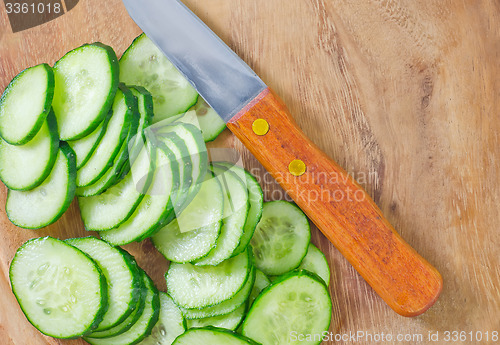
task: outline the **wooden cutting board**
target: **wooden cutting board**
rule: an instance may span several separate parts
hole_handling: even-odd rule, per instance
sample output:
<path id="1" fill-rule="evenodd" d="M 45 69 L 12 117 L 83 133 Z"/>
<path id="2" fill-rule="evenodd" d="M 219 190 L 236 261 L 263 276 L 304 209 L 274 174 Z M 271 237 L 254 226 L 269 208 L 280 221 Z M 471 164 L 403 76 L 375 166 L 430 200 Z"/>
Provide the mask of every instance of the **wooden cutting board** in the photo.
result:
<path id="1" fill-rule="evenodd" d="M 247 62 L 285 101 L 298 123 L 314 142 L 350 172 L 369 192 L 402 236 L 443 273 L 444 289 L 438 303 L 423 315 L 415 318 L 401 317 L 388 308 L 330 243 L 313 227 L 313 240 L 327 256 L 332 269 L 331 290 L 334 306 L 331 331 L 344 340 L 323 342 L 327 344 L 492 344 L 491 331 L 500 331 L 500 211 L 500 62 L 500 3 L 495 0 L 370 0 L 362 1 L 340 0 L 185 0 L 186 4 Z M 128 16 L 120 0 L 80 0 L 77 6 L 66 14 L 46 24 L 13 34 L 5 10 L 0 4 L 0 92 L 22 68 L 43 62 L 53 63 L 67 51 L 87 42 L 99 41 L 113 46 L 119 56 L 140 31 Z M 58 223 L 39 231 L 22 230 L 10 224 L 5 214 L 6 188 L 2 185 L 0 192 L 0 344 L 84 344 L 82 340 L 57 340 L 43 336 L 25 320 L 10 290 L 8 278 L 9 264 L 17 248 L 27 239 L 49 235 L 62 238 L 89 235 L 82 227 L 76 202 Z M 242 152 L 246 167 L 259 177 L 267 200 L 283 199 L 284 193 L 241 144 L 226 130 L 212 146 L 233 147 Z M 140 265 L 154 278 L 160 289 L 166 289 L 163 277 L 167 264 L 148 241 L 126 246 L 137 258 Z M 456 340 L 447 341 L 446 331 L 464 331 Z M 365 332 L 365 337 L 351 338 L 355 332 Z M 408 336 L 407 341 L 397 339 L 398 335 Z"/>

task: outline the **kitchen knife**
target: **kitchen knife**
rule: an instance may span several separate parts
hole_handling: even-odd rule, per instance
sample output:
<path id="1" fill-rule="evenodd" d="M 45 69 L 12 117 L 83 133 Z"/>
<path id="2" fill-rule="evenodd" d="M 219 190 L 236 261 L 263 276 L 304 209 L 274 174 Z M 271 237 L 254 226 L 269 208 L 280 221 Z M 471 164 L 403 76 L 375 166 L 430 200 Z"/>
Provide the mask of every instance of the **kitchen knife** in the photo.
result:
<path id="1" fill-rule="evenodd" d="M 306 137 L 293 120 L 283 102 L 238 56 L 179 0 L 122 0 L 132 18 L 146 34 L 193 85 L 210 106 L 224 119 L 228 127 L 254 155 L 324 234 L 393 310 L 404 316 L 416 316 L 426 311 L 437 299 L 442 289 L 442 278 L 438 271 L 424 259 L 399 236 L 370 197 L 356 181 Z"/>

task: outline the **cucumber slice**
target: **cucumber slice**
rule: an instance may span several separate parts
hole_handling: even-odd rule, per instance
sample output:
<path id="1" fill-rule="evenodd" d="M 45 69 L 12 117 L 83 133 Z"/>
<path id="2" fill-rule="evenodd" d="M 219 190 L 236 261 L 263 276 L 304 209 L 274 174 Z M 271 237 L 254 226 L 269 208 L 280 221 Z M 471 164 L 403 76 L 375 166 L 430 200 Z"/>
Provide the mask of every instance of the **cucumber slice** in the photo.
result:
<path id="1" fill-rule="evenodd" d="M 248 300 L 250 294 L 255 281 L 255 267 L 252 268 L 247 280 L 242 288 L 231 298 L 222 302 L 222 303 L 212 306 L 200 309 L 186 309 L 181 307 L 181 310 L 187 319 L 199 319 L 213 317 L 222 315 L 226 315 L 234 311 Z"/>
<path id="2" fill-rule="evenodd" d="M 171 198 L 174 190 L 178 184 L 179 178 L 179 170 L 177 162 L 170 151 L 164 150 L 156 150 L 156 159 L 153 180 L 147 194 L 145 195 L 137 208 L 129 219 L 115 228 L 107 231 L 99 233 L 103 239 L 115 245 L 121 245 L 130 243 L 146 236 L 163 224 L 165 219 L 173 212 L 173 206 Z"/>
<path id="3" fill-rule="evenodd" d="M 49 237 L 31 239 L 18 249 L 10 265 L 9 276 L 13 292 L 28 321 L 42 333 L 57 338 L 71 338 L 80 336 L 95 328 L 100 322 L 107 308 L 107 302 L 106 281 L 99 268 L 89 257 L 79 250 L 59 240 Z"/>
<path id="4" fill-rule="evenodd" d="M 240 242 L 244 232 L 244 227 L 249 207 L 248 196 L 246 188 L 240 178 L 230 170 L 223 169 L 215 166 L 212 169 L 222 186 L 225 196 L 224 202 L 223 221 L 219 237 L 217 240 L 216 246 L 209 254 L 195 262 L 196 265 L 216 265 L 231 257 Z"/>
<path id="5" fill-rule="evenodd" d="M 272 201 L 264 204 L 262 218 L 258 224 L 251 242 L 254 254 L 256 267 L 267 275 L 280 275 L 285 273 L 298 267 L 307 253 L 308 248 L 310 241 L 310 228 L 308 220 L 300 208 L 294 204 L 284 201 Z"/>
<path id="6" fill-rule="evenodd" d="M 249 306 L 251 306 L 255 300 L 265 288 L 272 284 L 270 280 L 263 272 L 258 269 L 256 269 L 256 277 L 255 282 L 250 295 L 249 298 Z"/>
<path id="7" fill-rule="evenodd" d="M 228 314 L 200 319 L 193 319 L 187 321 L 188 328 L 200 328 L 210 326 L 222 328 L 232 330 L 236 330 L 243 320 L 247 309 L 247 305 L 248 304 L 244 303 L 234 311 Z"/>
<path id="8" fill-rule="evenodd" d="M 186 328 L 186 322 L 180 310 L 170 297 L 165 292 L 160 292 L 160 314 L 158 322 L 153 329 L 150 335 L 141 342 L 140 345 L 171 345 L 177 337 L 185 332 Z"/>
<path id="9" fill-rule="evenodd" d="M 126 84 L 137 85 L 145 87 L 153 96 L 155 116 L 153 121 L 157 122 L 174 115 L 185 112 L 189 108 L 196 103 L 198 96 L 197 92 L 191 85 L 145 34 L 141 34 L 132 43 L 120 59 L 120 80 Z"/>
<path id="10" fill-rule="evenodd" d="M 176 303 L 178 305 L 185 308 L 203 308 L 215 305 L 233 297 L 236 293 L 242 289 L 249 276 L 252 266 L 251 252 L 247 251 L 216 266 L 206 266 L 202 267 L 193 265 L 188 263 L 184 264 L 171 263 L 166 275 L 166 280 L 170 295 Z"/>
<path id="11" fill-rule="evenodd" d="M 59 140 L 57 130 L 57 124 L 54 115 L 50 112 L 41 128 L 32 140 L 26 144 L 18 146 L 11 145 L 0 138 L 0 178 L 9 189 L 18 190 L 29 190 L 38 186 L 45 180 L 52 170 L 57 155 L 59 144 Z"/>
<path id="12" fill-rule="evenodd" d="M 75 155 L 71 148 L 65 142 L 61 142 L 55 163 L 50 174 L 47 178 L 40 186 L 28 191 L 19 191 L 9 190 L 5 208 L 8 217 L 11 222 L 20 227 L 30 229 L 38 229 L 44 227 L 53 223 L 60 218 L 69 207 L 74 197 L 76 186 L 75 182 L 76 176 L 76 168 Z"/>
<path id="13" fill-rule="evenodd" d="M 78 197 L 81 216 L 86 229 L 90 231 L 103 231 L 118 227 L 130 217 L 144 197 L 144 194 L 149 187 L 152 179 L 154 168 L 154 157 L 150 158 L 148 148 L 144 147 L 139 154 L 132 167 L 131 171 L 125 178 L 102 194 L 89 197 Z M 155 151 L 150 153 L 154 155 Z"/>
<path id="14" fill-rule="evenodd" d="M 106 131 L 108 124 L 113 112 L 109 112 L 105 118 L 93 132 L 87 136 L 77 140 L 67 142 L 75 152 L 76 156 L 76 164 L 78 170 L 88 161 L 99 144 Z"/>
<path id="15" fill-rule="evenodd" d="M 325 256 L 317 247 L 310 243 L 308 249 L 307 253 L 300 265 L 297 269 L 304 269 L 316 274 L 324 281 L 328 287 L 330 280 L 330 269 L 327 260 Z"/>
<path id="16" fill-rule="evenodd" d="M 244 232 L 239 244 L 235 250 L 233 256 L 243 252 L 248 246 L 253 236 L 256 227 L 262 217 L 263 201 L 263 192 L 258 182 L 252 174 L 242 168 L 227 162 L 224 162 L 216 164 L 237 173 L 239 178 L 245 180 L 249 198 L 249 208 L 244 228 Z"/>
<path id="17" fill-rule="evenodd" d="M 135 119 L 133 109 L 137 109 L 137 104 L 131 92 L 121 83 L 116 93 L 112 108 L 113 113 L 108 125 L 105 133 L 96 149 L 88 161 L 78 170 L 77 177 L 77 186 L 82 187 L 89 186 L 97 182 L 113 165 L 113 161 L 117 156 L 125 142 L 130 131 L 136 131 L 138 124 L 138 119 Z"/>
<path id="18" fill-rule="evenodd" d="M 198 97 L 197 103 L 189 110 L 195 110 L 198 121 L 199 126 L 202 132 L 204 141 L 207 142 L 215 140 L 220 133 L 226 128 L 226 124 L 222 119 L 206 102 L 202 97 Z"/>
<path id="19" fill-rule="evenodd" d="M 292 272 L 283 276 L 266 290 L 256 299 L 243 324 L 242 334 L 264 344 L 274 344 L 278 345 L 295 344 L 299 342 L 291 335 L 310 335 L 312 339 L 307 338 L 299 343 L 311 345 L 322 343 L 322 334 L 329 329 L 332 312 L 332 302 L 326 285 L 316 275 L 304 270 Z"/>
<path id="20" fill-rule="evenodd" d="M 145 88 L 138 86 L 129 86 L 129 88 L 132 93 L 137 100 L 137 104 L 140 116 L 137 134 L 129 141 L 128 146 L 130 160 L 133 161 L 139 152 L 141 147 L 143 147 L 146 140 L 145 133 L 145 129 L 151 125 L 154 114 L 153 111 L 153 100 L 151 94 Z M 125 175 L 129 170 L 124 170 L 122 176 L 126 176 Z M 130 164 L 128 164 L 128 169 L 130 168 Z"/>
<path id="21" fill-rule="evenodd" d="M 159 292 L 150 278 L 141 270 L 145 286 L 146 286 L 147 292 L 145 307 L 140 317 L 127 331 L 116 336 L 105 338 L 98 338 L 84 337 L 85 340 L 92 345 L 131 345 L 140 343 L 145 338 L 150 335 L 153 328 L 158 321 L 160 310 L 160 305 Z"/>
<path id="22" fill-rule="evenodd" d="M 38 132 L 43 124 L 51 108 L 54 92 L 54 75 L 51 67 L 46 64 L 41 64 L 24 70 L 15 77 L 13 79 L 6 88 L 0 100 L 0 136 L 8 143 L 12 145 L 23 145 L 30 141 Z"/>
<path id="23" fill-rule="evenodd" d="M 199 344 L 208 345 L 258 345 L 258 344 L 249 339 L 231 331 L 224 329 L 209 327 L 205 328 L 191 329 L 186 332 L 175 340 L 174 345 L 201 345 Z"/>
<path id="24" fill-rule="evenodd" d="M 215 245 L 220 232 L 224 198 L 220 184 L 216 178 L 208 178 L 202 184 L 199 192 L 178 218 L 174 220 L 164 227 L 156 234 L 152 238 L 154 244 L 158 251 L 164 255 L 167 259 L 173 262 L 182 263 L 190 262 L 206 255 Z"/>
<path id="25" fill-rule="evenodd" d="M 135 309 L 139 300 L 141 291 L 144 287 L 143 280 L 136 263 L 134 259 L 123 250 L 111 246 L 105 242 L 94 237 L 68 239 L 65 242 L 79 249 L 91 257 L 98 265 L 105 277 L 108 285 L 108 299 L 109 305 L 103 319 L 95 331 L 101 331 L 109 329 L 119 324 L 127 318 Z"/>
<path id="26" fill-rule="evenodd" d="M 61 140 L 74 140 L 82 138 L 92 133 L 103 120 L 111 106 L 118 86 L 119 68 L 116 55 L 111 47 L 98 43 L 84 45 L 69 52 L 60 59 L 54 66 L 55 84 L 54 97 L 52 105 L 57 119 Z"/>

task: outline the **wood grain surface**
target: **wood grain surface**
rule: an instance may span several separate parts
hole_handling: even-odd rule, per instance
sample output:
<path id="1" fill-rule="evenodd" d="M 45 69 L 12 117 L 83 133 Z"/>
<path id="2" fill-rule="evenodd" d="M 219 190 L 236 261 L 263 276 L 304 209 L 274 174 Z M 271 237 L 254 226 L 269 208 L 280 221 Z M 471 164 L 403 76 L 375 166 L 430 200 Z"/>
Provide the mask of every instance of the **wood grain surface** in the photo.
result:
<path id="1" fill-rule="evenodd" d="M 313 228 L 313 240 L 327 256 L 332 269 L 331 291 L 334 302 L 334 319 L 331 330 L 345 339 L 324 344 L 496 344 L 493 340 L 486 341 L 486 332 L 500 331 L 500 215 L 499 208 L 500 182 L 500 3 L 496 0 L 334 0 L 185 0 L 186 4 L 247 62 L 284 100 L 298 124 L 315 143 L 349 172 L 369 193 L 401 236 L 442 273 L 445 284 L 440 299 L 424 314 L 415 318 L 405 318 L 394 313 L 375 293 L 319 231 Z M 140 31 L 130 19 L 120 0 L 81 0 L 75 8 L 63 16 L 41 26 L 14 34 L 10 29 L 4 6 L 0 2 L 0 92 L 22 68 L 42 62 L 53 63 L 67 51 L 84 43 L 98 40 L 111 45 L 120 55 Z M 9 263 L 18 246 L 29 238 L 50 235 L 63 238 L 85 235 L 76 204 L 55 224 L 39 231 L 22 230 L 10 224 L 5 215 L 6 188 L 0 188 L 0 344 L 84 344 L 82 340 L 57 340 L 41 335 L 24 318 L 10 290 L 8 279 Z M 259 177 L 267 200 L 286 198 L 284 193 L 236 138 L 227 131 L 212 146 L 229 146 L 241 151 L 247 168 Z M 149 241 L 126 246 L 138 259 L 140 265 L 151 274 L 161 289 L 166 289 L 163 277 L 167 264 L 156 252 Z M 465 331 L 468 338 L 446 341 L 446 331 Z M 385 342 L 365 336 L 357 340 L 349 337 L 350 332 L 386 336 Z M 469 332 L 482 332 L 483 341 L 471 340 Z M 437 332 L 440 339 L 431 342 L 428 336 Z M 397 340 L 397 335 L 409 335 L 409 340 Z"/>

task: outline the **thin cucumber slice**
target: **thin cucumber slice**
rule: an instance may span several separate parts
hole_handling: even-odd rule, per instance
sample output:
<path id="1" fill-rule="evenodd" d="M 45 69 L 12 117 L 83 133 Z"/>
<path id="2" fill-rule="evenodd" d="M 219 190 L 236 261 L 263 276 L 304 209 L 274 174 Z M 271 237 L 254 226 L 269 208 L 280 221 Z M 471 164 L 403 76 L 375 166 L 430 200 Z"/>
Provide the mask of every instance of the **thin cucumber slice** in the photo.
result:
<path id="1" fill-rule="evenodd" d="M 232 298 L 226 300 L 219 304 L 212 306 L 200 309 L 186 309 L 181 307 L 182 312 L 187 319 L 199 319 L 213 317 L 222 315 L 226 315 L 234 311 L 247 301 L 252 290 L 255 280 L 255 267 L 252 267 L 251 271 L 245 284 Z"/>
<path id="2" fill-rule="evenodd" d="M 11 145 L 0 138 L 0 178 L 5 185 L 10 189 L 17 190 L 30 190 L 40 185 L 47 177 L 50 173 L 55 162 L 59 145 L 59 141 L 57 129 L 57 124 L 53 113 L 50 112 L 41 128 L 32 140 L 24 145 L 17 146 Z"/>
<path id="3" fill-rule="evenodd" d="M 47 178 L 40 186 L 28 191 L 19 191 L 9 190 L 5 208 L 8 217 L 11 222 L 20 227 L 30 229 L 38 229 L 44 227 L 53 223 L 60 218 L 69 207 L 75 195 L 76 183 L 76 168 L 75 155 L 71 148 L 65 142 L 61 142 L 55 163 L 50 174 Z"/>
<path id="4" fill-rule="evenodd" d="M 82 187 L 89 186 L 97 182 L 113 165 L 114 161 L 127 138 L 132 126 L 132 130 L 137 129 L 138 124 L 138 120 L 134 120 L 134 113 L 132 109 L 137 109 L 137 104 L 131 92 L 121 83 L 116 93 L 112 108 L 113 113 L 108 125 L 105 133 L 96 149 L 88 161 L 78 170 L 77 179 L 77 186 Z"/>
<path id="5" fill-rule="evenodd" d="M 198 96 L 197 92 L 192 86 L 153 43 L 145 34 L 141 34 L 132 43 L 120 59 L 120 80 L 126 84 L 143 86 L 152 94 L 154 103 L 155 116 L 153 120 L 157 122 L 174 115 L 184 112 L 194 104 L 196 103 Z"/>
<path id="6" fill-rule="evenodd" d="M 255 282 L 250 295 L 249 298 L 249 306 L 251 306 L 255 300 L 265 288 L 272 284 L 270 280 L 263 272 L 258 269 L 256 269 L 256 277 Z"/>
<path id="7" fill-rule="evenodd" d="M 43 124 L 51 108 L 54 92 L 54 75 L 51 67 L 45 63 L 25 69 L 20 73 L 9 83 L 0 99 L 0 136 L 8 143 L 12 145 L 23 145 L 30 141 L 38 132 Z"/>
<path id="8" fill-rule="evenodd" d="M 292 272 L 283 276 L 266 290 L 256 299 L 243 324 L 242 334 L 263 344 L 283 345 L 290 344 L 295 344 L 299 341 L 292 335 L 311 335 L 300 341 L 301 344 L 313 345 L 322 343 L 322 334 L 329 329 L 332 312 L 332 302 L 326 285 L 315 275 L 306 270 Z"/>
<path id="9" fill-rule="evenodd" d="M 310 243 L 308 249 L 307 254 L 302 261 L 298 269 L 304 269 L 316 274 L 324 281 L 328 287 L 330 280 L 330 269 L 327 260 L 325 256 L 317 247 Z"/>
<path id="10" fill-rule="evenodd" d="M 244 303 L 234 311 L 228 314 L 200 319 L 193 319 L 187 321 L 188 328 L 200 328 L 210 326 L 222 328 L 232 330 L 236 330 L 243 320 L 248 306 Z"/>
<path id="11" fill-rule="evenodd" d="M 109 329 L 119 324 L 127 318 L 133 311 L 136 307 L 139 300 L 141 291 L 144 287 L 142 277 L 135 261 L 130 255 L 125 254 L 125 251 L 111 246 L 105 242 L 94 237 L 68 239 L 65 242 L 79 249 L 91 257 L 98 265 L 105 277 L 108 285 L 108 299 L 109 305 L 103 319 L 95 331 L 101 331 Z"/>
<path id="12" fill-rule="evenodd" d="M 247 248 L 253 236 L 256 227 L 262 217 L 263 201 L 263 192 L 258 182 L 253 175 L 244 169 L 228 162 L 217 163 L 216 164 L 236 172 L 240 178 L 244 178 L 245 180 L 249 198 L 249 208 L 244 228 L 244 232 L 239 244 L 232 255 L 238 255 Z"/>
<path id="13" fill-rule="evenodd" d="M 202 97 L 198 97 L 197 103 L 189 109 L 195 111 L 198 120 L 199 126 L 202 132 L 204 141 L 207 142 L 215 140 L 220 133 L 226 128 L 226 124 L 222 119 L 206 102 Z"/>
<path id="14" fill-rule="evenodd" d="M 220 232 L 224 205 L 223 206 L 224 199 L 221 186 L 217 179 L 208 177 L 202 184 L 200 190 L 194 199 L 186 208 L 179 217 L 168 224 L 152 237 L 153 242 L 158 251 L 164 255 L 169 260 L 173 262 L 182 263 L 190 262 L 200 258 L 208 254 L 215 245 Z"/>
<path id="15" fill-rule="evenodd" d="M 222 186 L 225 195 L 223 217 L 223 222 L 220 234 L 217 240 L 216 246 L 209 254 L 195 262 L 196 265 L 216 265 L 231 257 L 238 246 L 244 233 L 244 227 L 249 207 L 248 194 L 244 184 L 238 176 L 230 170 L 218 168 L 214 166 L 212 169 Z"/>
<path id="16" fill-rule="evenodd" d="M 112 229 L 117 227 L 124 222 L 133 214 L 137 207 L 144 197 L 144 194 L 149 187 L 152 179 L 154 168 L 154 158 L 149 156 L 148 148 L 144 147 L 139 154 L 132 167 L 131 171 L 125 178 L 102 194 L 89 197 L 78 197 L 81 216 L 86 229 L 90 231 L 103 231 Z M 156 153 L 153 150 L 151 154 Z"/>
<path id="17" fill-rule="evenodd" d="M 11 263 L 9 274 L 12 289 L 22 310 L 31 324 L 44 334 L 58 338 L 71 338 L 80 336 L 94 329 L 100 322 L 107 308 L 107 302 L 106 281 L 99 268 L 86 254 L 62 241 L 49 237 L 32 239 L 22 245 L 17 251 Z"/>
<path id="18" fill-rule="evenodd" d="M 236 333 L 224 329 L 211 327 L 205 328 L 197 328 L 189 330 L 175 340 L 174 345 L 201 345 L 199 344 L 208 345 L 258 345 L 257 343 Z"/>
<path id="19" fill-rule="evenodd" d="M 173 205 L 171 199 L 174 190 L 178 184 L 179 178 L 179 168 L 177 162 L 170 151 L 157 149 L 156 152 L 155 170 L 153 179 L 149 189 L 137 208 L 129 219 L 115 228 L 107 231 L 99 233 L 103 239 L 115 245 L 123 245 L 141 239 L 157 229 L 173 211 Z"/>
<path id="20" fill-rule="evenodd" d="M 138 86 L 128 86 L 133 95 L 137 100 L 137 104 L 140 116 L 140 118 L 137 133 L 134 137 L 129 140 L 128 146 L 129 156 L 131 161 L 133 161 L 146 141 L 145 133 L 145 129 L 151 125 L 154 114 L 153 111 L 153 100 L 151 94 L 145 88 Z M 122 176 L 128 172 L 128 170 L 126 170 Z M 129 169 L 130 167 L 129 163 L 128 165 Z"/>
<path id="21" fill-rule="evenodd" d="M 166 280 L 170 295 L 178 305 L 184 308 L 203 308 L 215 305 L 233 297 L 236 293 L 242 289 L 248 279 L 252 266 L 251 252 L 247 251 L 216 266 L 196 266 L 188 263 L 184 264 L 171 263 L 170 267 L 166 274 Z"/>
<path id="22" fill-rule="evenodd" d="M 106 131 L 108 123 L 112 116 L 112 112 L 109 112 L 105 118 L 93 132 L 87 136 L 77 140 L 67 142 L 75 152 L 76 158 L 77 169 L 79 169 L 88 161 L 99 144 Z"/>
<path id="23" fill-rule="evenodd" d="M 54 97 L 52 105 L 57 118 L 61 140 L 74 140 L 82 138 L 92 133 L 103 120 L 111 107 L 118 86 L 119 68 L 116 55 L 111 47 L 98 43 L 84 45 L 69 52 L 54 64 L 55 86 Z"/>
<path id="24" fill-rule="evenodd" d="M 139 343 L 141 345 L 171 345 L 177 337 L 185 332 L 186 328 L 186 322 L 179 308 L 167 294 L 163 292 L 160 292 L 160 312 L 159 319 L 149 336 Z"/>
<path id="25" fill-rule="evenodd" d="M 150 335 L 153 328 L 156 324 L 158 322 L 160 310 L 160 304 L 159 293 L 152 280 L 148 277 L 146 273 L 142 272 L 145 286 L 146 286 L 147 292 L 145 307 L 140 317 L 127 331 L 116 336 L 105 338 L 98 338 L 84 337 L 85 340 L 92 345 L 132 345 L 140 343 L 145 338 Z"/>
<path id="26" fill-rule="evenodd" d="M 306 255 L 310 241 L 310 228 L 308 220 L 302 211 L 294 204 L 284 201 L 272 201 L 264 204 L 262 218 L 258 224 L 251 242 L 254 254 L 256 267 L 269 276 L 283 274 L 298 267 Z"/>

